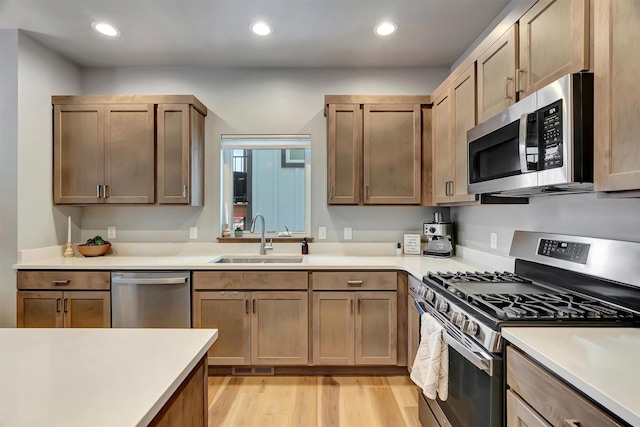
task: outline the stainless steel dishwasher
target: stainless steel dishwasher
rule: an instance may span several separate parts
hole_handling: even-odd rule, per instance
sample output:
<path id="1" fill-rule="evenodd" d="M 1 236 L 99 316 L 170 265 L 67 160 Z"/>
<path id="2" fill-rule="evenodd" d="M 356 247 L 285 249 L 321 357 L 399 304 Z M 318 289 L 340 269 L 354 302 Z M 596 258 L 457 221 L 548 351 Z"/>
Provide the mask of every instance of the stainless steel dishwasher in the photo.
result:
<path id="1" fill-rule="evenodd" d="M 191 328 L 191 302 L 190 275 L 189 271 L 166 271 L 150 272 L 142 271 L 134 272 L 111 272 L 112 328 Z"/>

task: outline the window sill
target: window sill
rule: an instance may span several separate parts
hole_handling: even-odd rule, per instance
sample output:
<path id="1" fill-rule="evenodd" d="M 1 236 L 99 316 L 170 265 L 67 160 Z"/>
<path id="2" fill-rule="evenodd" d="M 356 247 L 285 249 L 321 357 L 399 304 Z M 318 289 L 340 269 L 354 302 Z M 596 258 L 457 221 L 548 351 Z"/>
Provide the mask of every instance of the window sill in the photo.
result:
<path id="1" fill-rule="evenodd" d="M 218 237 L 217 239 L 218 243 L 259 243 L 261 239 L 260 237 L 251 236 L 249 237 L 240 237 L 231 236 L 227 237 Z M 273 241 L 273 243 L 301 243 L 304 238 L 306 238 L 309 243 L 313 243 L 313 237 L 267 237 L 266 238 L 267 241 Z"/>

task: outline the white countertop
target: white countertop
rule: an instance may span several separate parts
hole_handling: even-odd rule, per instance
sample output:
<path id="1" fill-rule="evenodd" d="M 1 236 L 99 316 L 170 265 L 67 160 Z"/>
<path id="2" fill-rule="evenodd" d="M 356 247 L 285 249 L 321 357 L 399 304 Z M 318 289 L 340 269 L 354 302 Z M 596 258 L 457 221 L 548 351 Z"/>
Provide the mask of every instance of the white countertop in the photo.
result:
<path id="1" fill-rule="evenodd" d="M 507 327 L 502 329 L 503 337 L 524 351 L 531 357 L 613 413 L 632 425 L 640 427 L 640 362 L 638 358 L 640 354 L 640 328 L 584 328 L 562 327 L 554 328 L 546 327 Z"/>
<path id="2" fill-rule="evenodd" d="M 80 426 L 144 426 L 150 422 L 217 338 L 217 330 L 205 329 L 0 329 L 0 426 L 63 426 L 67 427 Z"/>
<path id="3" fill-rule="evenodd" d="M 38 256 L 21 254 L 19 262 L 12 267 L 22 270 L 40 269 L 51 270 L 179 270 L 304 270 L 357 269 L 382 270 L 402 270 L 420 278 L 429 271 L 513 270 L 513 259 L 503 256 L 460 247 L 455 258 L 435 258 L 416 255 L 392 256 L 380 256 L 374 253 L 377 244 L 358 244 L 350 253 L 344 253 L 344 246 L 331 245 L 321 253 L 319 251 L 310 255 L 304 255 L 302 263 L 266 263 L 262 264 L 242 263 L 211 263 L 222 256 L 256 256 L 257 245 L 212 245 L 192 246 L 176 244 L 149 244 L 145 245 L 121 244 L 119 253 L 98 257 L 82 257 L 64 258 L 60 247 L 53 247 L 45 251 L 35 250 Z M 292 256 L 302 256 L 290 250 L 294 247 L 284 247 L 282 252 L 270 253 L 264 257 Z"/>

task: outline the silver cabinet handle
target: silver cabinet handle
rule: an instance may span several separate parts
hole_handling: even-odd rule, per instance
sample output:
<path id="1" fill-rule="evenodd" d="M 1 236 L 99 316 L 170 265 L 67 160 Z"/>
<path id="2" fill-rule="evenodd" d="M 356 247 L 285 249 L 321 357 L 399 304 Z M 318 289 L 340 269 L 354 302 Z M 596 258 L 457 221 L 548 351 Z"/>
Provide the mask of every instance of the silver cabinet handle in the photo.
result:
<path id="1" fill-rule="evenodd" d="M 507 76 L 506 78 L 505 76 L 505 99 L 510 99 L 513 97 L 509 95 L 509 81 L 513 79 L 512 78 Z"/>
<path id="2" fill-rule="evenodd" d="M 68 312 L 68 299 L 66 298 L 64 298 L 64 310 L 63 310 L 65 313 Z"/>
<path id="3" fill-rule="evenodd" d="M 109 187 L 108 185 L 104 185 L 104 198 L 108 198 L 109 196 Z"/>
<path id="4" fill-rule="evenodd" d="M 363 280 L 348 280 L 347 283 L 348 286 L 361 286 L 363 284 Z"/>
<path id="5" fill-rule="evenodd" d="M 56 312 L 60 312 L 60 304 L 61 298 L 57 298 L 56 301 Z"/>
<path id="6" fill-rule="evenodd" d="M 247 299 L 245 299 L 245 308 L 246 314 L 249 314 L 249 300 Z"/>
<path id="7" fill-rule="evenodd" d="M 361 305 L 362 301 L 361 298 L 357 298 L 357 313 L 360 313 L 361 311 Z"/>
<path id="8" fill-rule="evenodd" d="M 253 313 L 256 313 L 256 301 L 254 298 L 252 301 L 252 309 Z"/>
<path id="9" fill-rule="evenodd" d="M 65 280 L 52 280 L 52 283 L 57 286 L 64 285 L 65 285 L 69 284 L 71 280 L 69 279 Z"/>
<path id="10" fill-rule="evenodd" d="M 454 195 L 454 181 L 448 181 L 450 182 L 450 186 L 449 195 L 452 196 Z"/>
<path id="11" fill-rule="evenodd" d="M 97 185 L 96 188 L 96 196 L 97 198 L 101 198 L 101 185 Z"/>
<path id="12" fill-rule="evenodd" d="M 516 92 L 521 93 L 519 92 L 524 92 L 524 89 L 522 89 L 522 81 L 521 77 L 526 71 L 526 70 L 518 68 L 517 70 L 516 68 Z"/>
<path id="13" fill-rule="evenodd" d="M 182 189 L 182 198 L 186 198 L 187 190 L 187 185 L 185 184 L 183 184 Z"/>

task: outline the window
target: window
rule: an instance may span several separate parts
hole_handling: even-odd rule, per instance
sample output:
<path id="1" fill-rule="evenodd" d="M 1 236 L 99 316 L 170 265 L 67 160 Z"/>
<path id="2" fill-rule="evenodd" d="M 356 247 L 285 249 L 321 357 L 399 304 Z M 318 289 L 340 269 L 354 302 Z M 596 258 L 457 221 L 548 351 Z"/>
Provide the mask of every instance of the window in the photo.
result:
<path id="1" fill-rule="evenodd" d="M 259 213 L 265 217 L 265 227 L 267 232 L 280 232 L 288 229 L 291 233 L 309 234 L 310 230 L 310 135 L 221 135 L 222 161 L 221 194 L 222 228 L 226 222 L 232 232 L 238 228 L 249 231 L 253 217 Z"/>

